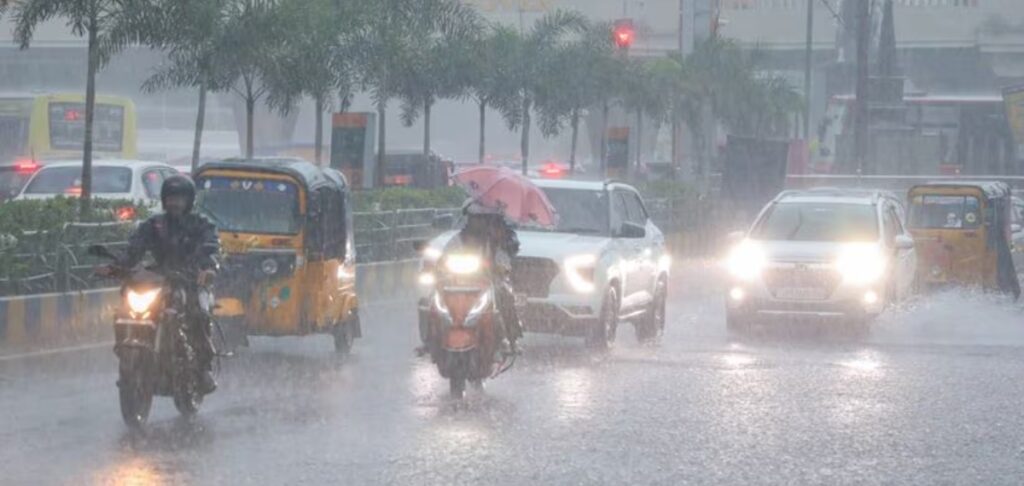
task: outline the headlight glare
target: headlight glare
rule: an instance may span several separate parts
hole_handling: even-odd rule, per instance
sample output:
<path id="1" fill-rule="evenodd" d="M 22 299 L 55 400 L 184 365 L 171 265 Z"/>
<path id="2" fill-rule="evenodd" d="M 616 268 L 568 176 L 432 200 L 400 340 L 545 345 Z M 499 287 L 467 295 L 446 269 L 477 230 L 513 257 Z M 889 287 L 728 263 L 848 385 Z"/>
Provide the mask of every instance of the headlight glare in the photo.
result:
<path id="1" fill-rule="evenodd" d="M 154 289 L 143 292 L 137 292 L 134 290 L 129 289 L 126 295 L 129 308 L 132 312 L 141 314 L 149 310 L 152 304 L 153 304 L 160 292 L 160 289 Z"/>
<path id="2" fill-rule="evenodd" d="M 767 260 L 761 247 L 756 243 L 750 240 L 744 240 L 731 250 L 725 262 L 727 269 L 732 276 L 740 280 L 749 282 L 759 277 L 766 264 Z"/>
<path id="3" fill-rule="evenodd" d="M 595 291 L 594 273 L 597 257 L 592 254 L 581 254 L 569 257 L 564 261 L 564 265 L 567 281 L 575 291 L 582 293 L 589 293 Z"/>
<path id="4" fill-rule="evenodd" d="M 886 259 L 876 244 L 850 244 L 843 247 L 835 267 L 847 282 L 857 285 L 863 285 L 876 282 L 884 275 L 887 265 Z"/>
<path id="5" fill-rule="evenodd" d="M 448 271 L 457 275 L 466 275 L 475 273 L 479 271 L 482 264 L 481 257 L 477 255 L 467 254 L 450 254 L 445 259 L 445 266 Z"/>

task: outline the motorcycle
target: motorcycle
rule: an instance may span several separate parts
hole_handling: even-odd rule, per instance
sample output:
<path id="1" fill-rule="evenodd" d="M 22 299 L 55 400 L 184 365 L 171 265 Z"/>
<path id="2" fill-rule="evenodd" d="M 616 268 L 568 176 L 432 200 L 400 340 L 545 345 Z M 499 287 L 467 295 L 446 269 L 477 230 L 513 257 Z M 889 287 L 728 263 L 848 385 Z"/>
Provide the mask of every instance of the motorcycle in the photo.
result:
<path id="1" fill-rule="evenodd" d="M 173 397 L 174 406 L 182 415 L 191 416 L 197 413 L 203 399 L 200 387 L 200 369 L 196 350 L 188 337 L 190 306 L 206 305 L 200 302 L 190 302 L 188 289 L 196 285 L 196 276 L 190 272 L 162 271 L 157 273 L 145 268 L 128 269 L 117 265 L 121 259 L 104 246 L 94 245 L 87 250 L 90 255 L 113 260 L 109 276 L 122 280 L 122 305 L 114 317 L 115 351 L 119 361 L 118 387 L 121 415 L 127 426 L 136 427 L 144 425 L 148 417 L 154 395 Z"/>
<path id="2" fill-rule="evenodd" d="M 454 252 L 442 255 L 435 270 L 435 287 L 430 308 L 431 319 L 427 342 L 427 348 L 441 375 L 449 380 L 451 396 L 457 399 L 463 398 L 467 382 L 481 387 L 483 379 L 494 377 L 511 367 L 507 357 L 498 360 L 499 328 L 501 316 L 495 301 L 495 285 L 485 259 L 476 253 Z"/>

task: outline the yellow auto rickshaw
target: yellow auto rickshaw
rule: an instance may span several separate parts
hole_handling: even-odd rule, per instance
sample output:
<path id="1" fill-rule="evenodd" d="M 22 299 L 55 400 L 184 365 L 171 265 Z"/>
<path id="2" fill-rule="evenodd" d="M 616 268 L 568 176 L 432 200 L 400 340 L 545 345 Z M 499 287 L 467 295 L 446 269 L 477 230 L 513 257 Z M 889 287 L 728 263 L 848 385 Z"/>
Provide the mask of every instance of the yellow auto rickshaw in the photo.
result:
<path id="1" fill-rule="evenodd" d="M 1011 252 L 1012 199 L 1010 187 L 1001 182 L 948 181 L 924 184 L 910 188 L 908 196 L 910 210 L 909 223 L 918 255 L 918 281 L 924 288 L 953 284 L 973 286 L 1000 291 L 1019 296 L 1020 288 Z"/>
<path id="2" fill-rule="evenodd" d="M 344 175 L 332 169 L 322 169 L 303 160 L 278 158 L 245 160 L 232 159 L 204 164 L 194 175 L 198 191 L 197 209 L 219 228 L 223 256 L 215 290 L 217 297 L 216 317 L 227 335 L 239 337 L 244 343 L 249 335 L 281 336 L 323 333 L 332 335 L 337 352 L 348 353 L 355 338 L 361 336 L 356 288 L 352 217 L 348 188 Z"/>

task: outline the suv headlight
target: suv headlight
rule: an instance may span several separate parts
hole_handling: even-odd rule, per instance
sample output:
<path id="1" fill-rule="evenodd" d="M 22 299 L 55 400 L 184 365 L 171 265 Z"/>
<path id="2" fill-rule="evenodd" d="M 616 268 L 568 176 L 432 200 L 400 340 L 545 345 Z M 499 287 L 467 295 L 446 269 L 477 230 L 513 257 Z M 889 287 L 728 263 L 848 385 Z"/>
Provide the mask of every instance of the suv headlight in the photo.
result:
<path id="1" fill-rule="evenodd" d="M 596 287 L 594 280 L 597 257 L 592 254 L 582 254 L 569 257 L 564 261 L 564 268 L 568 282 L 574 290 L 580 293 L 589 293 L 594 291 Z"/>
<path id="2" fill-rule="evenodd" d="M 760 276 L 767 262 L 765 255 L 761 247 L 756 243 L 750 240 L 744 240 L 731 250 L 726 260 L 726 268 L 732 276 L 742 281 L 752 281 Z"/>
<path id="3" fill-rule="evenodd" d="M 871 284 L 878 281 L 884 274 L 887 267 L 887 261 L 877 244 L 849 244 L 844 246 L 836 263 L 836 268 L 847 282 L 857 285 Z"/>
<path id="4" fill-rule="evenodd" d="M 160 289 L 154 289 L 143 292 L 136 292 L 135 290 L 129 289 L 126 294 L 126 299 L 130 310 L 135 313 L 140 314 L 147 312 L 155 301 L 160 292 Z"/>

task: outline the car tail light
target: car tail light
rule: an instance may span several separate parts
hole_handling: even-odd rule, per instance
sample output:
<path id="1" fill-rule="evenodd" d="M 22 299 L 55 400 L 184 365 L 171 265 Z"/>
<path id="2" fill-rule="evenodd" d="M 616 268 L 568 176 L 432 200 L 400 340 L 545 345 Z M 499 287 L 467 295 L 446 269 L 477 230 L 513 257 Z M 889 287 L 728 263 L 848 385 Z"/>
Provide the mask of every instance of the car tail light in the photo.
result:
<path id="1" fill-rule="evenodd" d="M 133 206 L 124 206 L 116 209 L 116 216 L 119 221 L 129 221 L 135 219 L 136 215 L 137 215 L 136 210 Z"/>
<path id="2" fill-rule="evenodd" d="M 23 174 L 31 174 L 37 171 L 40 167 L 38 163 L 31 159 L 19 159 L 14 162 L 14 167 L 16 172 Z"/>

